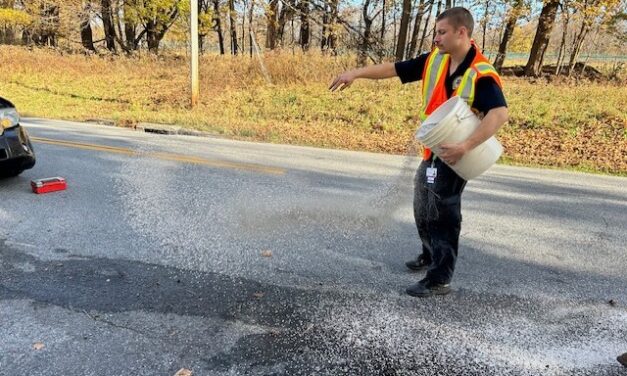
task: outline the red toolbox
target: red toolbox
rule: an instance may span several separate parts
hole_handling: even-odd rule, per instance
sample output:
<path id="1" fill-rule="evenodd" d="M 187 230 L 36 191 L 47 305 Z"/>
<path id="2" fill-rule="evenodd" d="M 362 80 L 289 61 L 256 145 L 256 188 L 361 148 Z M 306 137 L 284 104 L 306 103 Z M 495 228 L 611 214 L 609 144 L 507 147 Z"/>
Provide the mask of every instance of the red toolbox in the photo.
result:
<path id="1" fill-rule="evenodd" d="M 31 185 L 33 192 L 39 194 L 57 191 L 64 190 L 67 188 L 66 180 L 61 177 L 50 177 L 52 178 L 36 179 L 31 181 Z"/>

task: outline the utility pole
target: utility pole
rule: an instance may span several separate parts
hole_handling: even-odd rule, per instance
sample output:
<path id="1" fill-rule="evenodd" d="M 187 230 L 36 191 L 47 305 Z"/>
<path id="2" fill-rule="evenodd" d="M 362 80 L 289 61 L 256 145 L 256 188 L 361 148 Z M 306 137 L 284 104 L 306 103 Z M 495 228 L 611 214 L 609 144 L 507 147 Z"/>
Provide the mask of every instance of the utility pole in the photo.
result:
<path id="1" fill-rule="evenodd" d="M 199 93 L 199 61 L 198 29 L 198 0 L 191 0 L 191 5 L 190 19 L 191 27 L 190 33 L 191 35 L 191 107 L 192 109 L 196 107 L 198 103 Z"/>

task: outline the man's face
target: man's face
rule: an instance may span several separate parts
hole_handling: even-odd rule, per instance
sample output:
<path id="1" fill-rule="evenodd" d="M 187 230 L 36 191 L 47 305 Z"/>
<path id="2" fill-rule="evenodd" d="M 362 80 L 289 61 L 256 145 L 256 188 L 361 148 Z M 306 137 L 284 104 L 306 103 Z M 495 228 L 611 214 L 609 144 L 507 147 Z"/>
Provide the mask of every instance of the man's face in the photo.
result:
<path id="1" fill-rule="evenodd" d="M 462 26 L 456 29 L 454 26 L 449 23 L 447 19 L 443 19 L 436 23 L 436 30 L 434 42 L 440 51 L 440 53 L 450 53 L 458 49 L 463 43 L 463 38 L 466 34 L 466 28 Z"/>

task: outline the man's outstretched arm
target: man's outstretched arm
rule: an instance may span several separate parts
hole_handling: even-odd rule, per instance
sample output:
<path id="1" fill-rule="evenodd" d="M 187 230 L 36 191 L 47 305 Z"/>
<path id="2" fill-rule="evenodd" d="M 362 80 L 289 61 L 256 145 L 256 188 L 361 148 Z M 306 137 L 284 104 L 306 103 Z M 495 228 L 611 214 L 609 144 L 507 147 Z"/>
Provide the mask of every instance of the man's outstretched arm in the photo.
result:
<path id="1" fill-rule="evenodd" d="M 385 63 L 383 64 L 373 65 L 355 69 L 343 73 L 336 77 L 329 87 L 329 90 L 334 91 L 338 89 L 341 91 L 345 89 L 351 85 L 355 79 L 359 78 L 376 79 L 383 79 L 395 77 L 397 76 L 397 74 L 394 63 Z"/>

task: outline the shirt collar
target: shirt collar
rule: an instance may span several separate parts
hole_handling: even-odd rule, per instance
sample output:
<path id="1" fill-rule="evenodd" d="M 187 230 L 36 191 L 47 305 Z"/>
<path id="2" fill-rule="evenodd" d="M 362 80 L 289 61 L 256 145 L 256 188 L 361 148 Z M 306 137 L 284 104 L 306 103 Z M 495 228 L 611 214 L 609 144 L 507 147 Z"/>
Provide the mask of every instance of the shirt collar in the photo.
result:
<path id="1" fill-rule="evenodd" d="M 477 52 L 476 47 L 474 43 L 471 44 L 471 49 L 470 49 L 462 62 L 451 76 L 452 77 L 460 75 L 463 75 L 465 72 L 470 66 L 475 57 Z"/>

